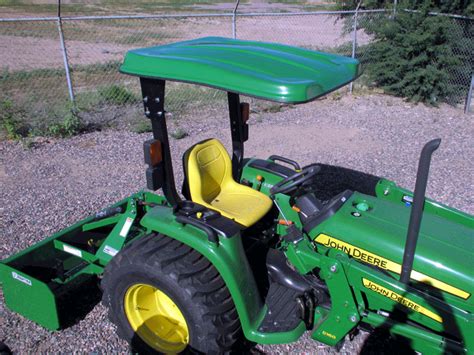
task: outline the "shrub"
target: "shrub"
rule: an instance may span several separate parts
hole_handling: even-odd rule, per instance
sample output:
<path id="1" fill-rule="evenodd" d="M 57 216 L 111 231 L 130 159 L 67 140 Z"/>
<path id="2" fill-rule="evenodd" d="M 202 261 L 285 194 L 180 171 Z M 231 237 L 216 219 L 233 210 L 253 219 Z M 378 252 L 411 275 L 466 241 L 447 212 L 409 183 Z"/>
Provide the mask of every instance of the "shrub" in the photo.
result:
<path id="1" fill-rule="evenodd" d="M 440 101 L 454 103 L 462 100 L 470 81 L 470 76 L 474 69 L 474 21 L 460 21 L 444 16 L 436 16 L 430 15 L 430 11 L 462 14 L 467 15 L 471 14 L 474 7 L 467 2 L 453 1 L 411 0 L 399 2 L 397 13 L 394 18 L 378 18 L 362 23 L 362 27 L 374 36 L 374 41 L 367 46 L 366 58 L 370 59 L 366 66 L 366 72 L 371 84 L 383 88 L 385 92 L 406 98 L 416 102 L 420 101 L 435 104 Z M 384 5 L 385 1 L 377 1 L 373 0 L 365 3 L 365 7 L 379 7 Z M 354 3 L 351 1 L 343 1 L 346 7 Z"/>
<path id="2" fill-rule="evenodd" d="M 372 60 L 368 68 L 369 77 L 377 86 L 381 86 L 388 93 L 404 97 L 416 102 L 422 101 L 434 104 L 438 101 L 450 102 L 455 101 L 459 91 L 459 87 L 456 82 L 460 79 L 453 76 L 464 63 L 462 56 L 455 52 L 457 45 L 456 41 L 463 37 L 462 29 L 453 25 L 452 19 L 444 17 L 427 15 L 426 12 L 412 13 L 403 12 L 397 15 L 394 21 L 387 21 L 374 32 L 376 41 L 369 47 L 369 54 Z"/>

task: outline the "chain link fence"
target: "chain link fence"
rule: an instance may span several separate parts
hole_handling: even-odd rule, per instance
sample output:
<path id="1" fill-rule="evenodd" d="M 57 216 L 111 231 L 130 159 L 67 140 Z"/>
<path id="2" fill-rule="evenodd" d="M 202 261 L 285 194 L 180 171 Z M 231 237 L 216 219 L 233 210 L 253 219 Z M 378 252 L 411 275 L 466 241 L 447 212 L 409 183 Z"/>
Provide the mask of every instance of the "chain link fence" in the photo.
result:
<path id="1" fill-rule="evenodd" d="M 117 124 L 131 125 L 133 130 L 146 130 L 148 126 L 143 126 L 142 112 L 136 106 L 141 104 L 140 96 L 139 79 L 119 73 L 119 67 L 127 49 L 156 45 L 206 36 L 231 36 L 231 18 L 227 16 L 201 16 L 197 17 L 177 16 L 178 17 L 150 18 L 90 19 L 65 21 L 63 26 L 67 47 L 76 104 L 79 110 L 85 112 L 84 117 L 89 123 L 102 125 L 106 122 Z M 216 102 L 223 105 L 225 93 L 218 91 L 187 84 L 167 82 L 167 110 L 181 117 L 196 112 L 192 108 Z M 127 116 L 126 120 L 120 119 Z"/>
<path id="2" fill-rule="evenodd" d="M 371 42 L 370 27 L 379 24 L 381 19 L 389 20 L 393 12 L 385 10 L 364 11 L 331 11 L 276 13 L 226 13 L 175 15 L 56 17 L 21 19 L 0 19 L 0 118 L 5 122 L 26 125 L 19 130 L 46 132 L 67 116 L 73 105 L 80 114 L 82 121 L 89 126 L 126 125 L 137 131 L 147 130 L 141 118 L 139 84 L 137 78 L 120 74 L 118 69 L 126 51 L 130 49 L 207 36 L 235 37 L 241 39 L 277 42 L 356 57 L 365 65 L 371 60 L 367 45 Z M 226 105 L 225 94 L 220 91 L 186 84 L 168 83 L 167 110 L 181 117 L 196 114 L 196 110 L 214 112 Z M 459 44 L 457 48 L 465 59 L 450 76 L 455 82 L 459 96 L 454 98 L 452 104 L 461 104 L 466 99 L 472 74 L 473 60 L 469 46 Z M 474 37 L 471 21 L 453 17 L 453 30 L 462 30 Z M 363 76 L 355 82 L 354 91 L 368 84 Z M 465 26 L 471 26 L 467 32 Z"/>
<path id="3" fill-rule="evenodd" d="M 0 118 L 7 121 L 7 125 L 14 125 L 13 119 L 20 125 L 17 133 L 22 135 L 30 129 L 26 125 L 42 130 L 46 128 L 50 122 L 55 122 L 71 107 L 69 98 L 63 58 L 61 51 L 57 21 L 16 21 L 14 22 L 0 22 Z M 48 117 L 49 122 L 44 121 L 44 117 Z M 30 123 L 26 122 L 27 116 Z"/>
<path id="4" fill-rule="evenodd" d="M 470 108 L 468 96 L 470 92 L 471 81 L 474 76 L 474 20 L 470 20 L 453 17 L 455 18 L 449 18 L 451 31 L 457 39 L 456 44 L 452 49 L 454 55 L 457 61 L 458 61 L 456 67 L 447 74 L 450 76 L 450 83 L 453 87 L 455 93 L 452 97 L 449 103 L 454 104 L 459 104 L 465 102 L 465 111 L 468 112 Z"/>

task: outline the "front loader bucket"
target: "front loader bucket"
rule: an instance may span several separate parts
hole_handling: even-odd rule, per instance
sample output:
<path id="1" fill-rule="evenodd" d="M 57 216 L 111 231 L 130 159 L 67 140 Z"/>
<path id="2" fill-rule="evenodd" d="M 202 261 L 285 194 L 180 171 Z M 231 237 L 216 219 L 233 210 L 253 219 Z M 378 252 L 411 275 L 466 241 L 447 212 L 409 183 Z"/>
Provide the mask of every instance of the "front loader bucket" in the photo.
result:
<path id="1" fill-rule="evenodd" d="M 98 266 L 92 265 L 80 257 L 58 248 L 58 244 L 73 237 L 82 239 L 97 236 L 98 232 L 82 232 L 81 226 L 89 220 L 87 219 L 71 227 L 5 260 L 0 263 L 0 278 L 6 305 L 12 310 L 26 317 L 51 330 L 56 330 L 72 325 L 76 320 L 84 317 L 100 299 L 100 291 L 95 270 Z"/>

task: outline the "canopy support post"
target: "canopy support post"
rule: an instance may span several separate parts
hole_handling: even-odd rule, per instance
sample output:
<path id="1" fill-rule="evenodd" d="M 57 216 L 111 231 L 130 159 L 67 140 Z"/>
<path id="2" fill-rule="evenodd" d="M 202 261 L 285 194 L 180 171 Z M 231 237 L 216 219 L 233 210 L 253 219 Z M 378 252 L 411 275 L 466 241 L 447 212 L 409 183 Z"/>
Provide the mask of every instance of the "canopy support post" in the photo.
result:
<path id="1" fill-rule="evenodd" d="M 174 178 L 170 148 L 164 108 L 165 86 L 165 81 L 158 79 L 150 79 L 141 77 L 140 80 L 142 92 L 145 116 L 150 119 L 152 127 L 153 139 L 161 141 L 162 161 L 157 165 L 148 167 L 146 172 L 147 182 L 147 187 L 154 191 L 161 187 L 167 200 L 174 208 L 178 207 L 181 200 L 177 192 Z"/>
<path id="2" fill-rule="evenodd" d="M 235 181 L 240 181 L 243 166 L 244 146 L 244 142 L 248 140 L 248 125 L 243 121 L 239 94 L 228 92 L 228 100 L 230 120 L 232 143 L 232 173 Z"/>

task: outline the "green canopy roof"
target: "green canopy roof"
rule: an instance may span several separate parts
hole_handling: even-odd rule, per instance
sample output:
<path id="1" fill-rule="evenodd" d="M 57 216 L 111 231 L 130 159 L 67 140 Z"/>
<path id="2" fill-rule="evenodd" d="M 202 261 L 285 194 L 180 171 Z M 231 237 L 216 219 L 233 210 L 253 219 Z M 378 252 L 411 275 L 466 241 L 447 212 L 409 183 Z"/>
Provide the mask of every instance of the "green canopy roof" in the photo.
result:
<path id="1" fill-rule="evenodd" d="M 240 40 L 218 37 L 207 37 L 199 39 L 128 51 L 119 71 L 136 76 L 194 83 L 218 88 L 223 90 L 285 103 L 299 103 L 308 101 L 332 91 L 354 80 L 358 74 L 359 63 L 356 59 L 289 46 L 279 44 Z"/>

